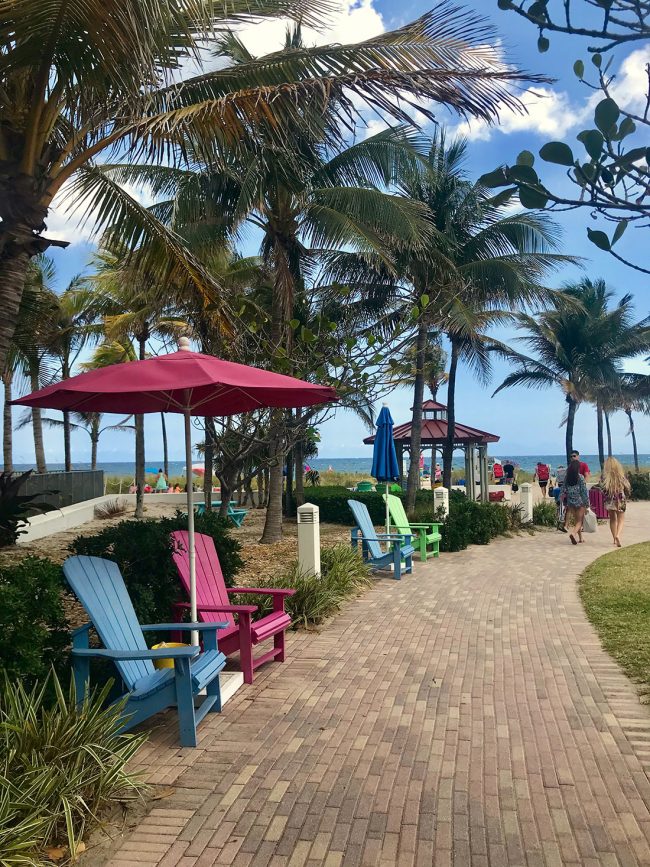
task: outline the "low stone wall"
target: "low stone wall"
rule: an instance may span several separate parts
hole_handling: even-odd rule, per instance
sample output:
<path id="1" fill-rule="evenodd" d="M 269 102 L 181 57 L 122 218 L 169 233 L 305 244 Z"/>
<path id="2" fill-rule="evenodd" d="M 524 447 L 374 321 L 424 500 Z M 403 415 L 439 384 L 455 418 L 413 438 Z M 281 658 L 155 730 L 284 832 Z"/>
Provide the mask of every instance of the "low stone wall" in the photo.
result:
<path id="1" fill-rule="evenodd" d="M 18 544 L 25 544 L 59 532 L 80 526 L 94 519 L 94 513 L 95 507 L 117 499 L 126 501 L 131 507 L 135 507 L 136 494 L 111 494 L 88 500 L 30 518 L 27 530 L 18 538 Z M 144 494 L 145 503 L 168 503 L 183 508 L 187 502 L 187 497 L 185 493 L 165 493 L 161 494 Z M 198 491 L 193 494 L 195 503 L 200 503 L 204 501 L 204 495 L 202 491 Z"/>

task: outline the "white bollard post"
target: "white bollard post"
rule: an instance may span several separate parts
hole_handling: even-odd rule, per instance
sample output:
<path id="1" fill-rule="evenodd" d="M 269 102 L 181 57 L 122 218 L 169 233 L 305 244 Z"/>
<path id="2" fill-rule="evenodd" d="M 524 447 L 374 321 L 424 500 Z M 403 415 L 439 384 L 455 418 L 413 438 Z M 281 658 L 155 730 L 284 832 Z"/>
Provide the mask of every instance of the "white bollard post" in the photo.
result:
<path id="1" fill-rule="evenodd" d="M 436 514 L 441 507 L 445 516 L 449 514 L 449 491 L 444 487 L 439 487 L 434 490 L 434 503 Z"/>
<path id="2" fill-rule="evenodd" d="M 301 573 L 312 576 L 320 577 L 321 572 L 320 551 L 320 541 L 319 508 L 311 503 L 307 503 L 297 508 L 298 540 L 298 560 Z"/>
<path id="3" fill-rule="evenodd" d="M 522 519 L 524 523 L 531 523 L 533 519 L 533 491 L 532 484 L 528 483 L 522 483 L 520 486 L 520 501 L 522 508 Z"/>

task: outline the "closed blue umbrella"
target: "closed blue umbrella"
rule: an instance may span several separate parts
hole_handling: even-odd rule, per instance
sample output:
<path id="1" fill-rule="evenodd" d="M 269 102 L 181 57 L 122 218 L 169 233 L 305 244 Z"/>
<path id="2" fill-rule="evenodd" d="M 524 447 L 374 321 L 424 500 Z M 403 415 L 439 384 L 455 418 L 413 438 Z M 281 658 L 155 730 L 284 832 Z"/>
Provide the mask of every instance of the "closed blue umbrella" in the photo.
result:
<path id="1" fill-rule="evenodd" d="M 377 431 L 375 437 L 373 449 L 373 461 L 371 474 L 380 482 L 386 482 L 386 533 L 390 533 L 390 519 L 388 502 L 389 484 L 400 479 L 400 473 L 393 436 L 393 420 L 388 406 L 384 404 L 377 419 Z"/>

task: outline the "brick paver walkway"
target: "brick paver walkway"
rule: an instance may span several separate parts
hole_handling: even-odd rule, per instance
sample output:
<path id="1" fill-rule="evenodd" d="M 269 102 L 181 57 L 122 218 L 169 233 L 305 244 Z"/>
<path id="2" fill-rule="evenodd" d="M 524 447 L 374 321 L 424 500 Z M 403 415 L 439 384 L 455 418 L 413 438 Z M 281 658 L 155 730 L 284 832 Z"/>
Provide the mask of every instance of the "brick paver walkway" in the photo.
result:
<path id="1" fill-rule="evenodd" d="M 253 687 L 244 687 L 220 715 L 201 725 L 199 749 L 177 749 L 174 718 L 145 747 L 139 761 L 151 771 L 151 780 L 175 787 L 113 852 L 111 867 L 141 864 L 187 867 L 212 865 L 309 867 L 487 865 L 650 865 L 650 711 L 639 703 L 635 690 L 602 649 L 580 606 L 574 581 L 586 564 L 609 549 L 609 534 L 604 527 L 584 545 L 572 549 L 565 535 L 546 533 L 505 540 L 420 565 L 400 583 L 383 580 L 362 598 L 351 603 L 318 634 L 298 633 L 290 638 L 288 663 L 265 668 Z M 625 543 L 650 538 L 650 505 L 632 506 Z"/>

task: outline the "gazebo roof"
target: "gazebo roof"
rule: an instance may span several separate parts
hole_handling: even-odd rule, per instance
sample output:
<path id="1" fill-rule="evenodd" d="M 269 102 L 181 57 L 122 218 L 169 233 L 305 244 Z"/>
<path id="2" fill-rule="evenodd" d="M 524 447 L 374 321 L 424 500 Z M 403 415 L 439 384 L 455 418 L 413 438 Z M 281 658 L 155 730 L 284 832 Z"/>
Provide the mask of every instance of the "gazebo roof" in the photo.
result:
<path id="1" fill-rule="evenodd" d="M 500 436 L 456 422 L 454 442 L 459 445 L 484 445 L 500 441 Z M 446 441 L 448 429 L 448 423 L 446 419 L 426 419 L 422 420 L 422 433 L 421 442 L 422 446 L 443 445 Z M 394 427 L 393 435 L 396 443 L 410 443 L 411 435 L 411 422 L 407 422 Z M 447 410 L 446 405 L 429 400 L 423 403 L 423 411 L 440 410 Z M 375 435 L 371 435 L 363 440 L 364 444 L 374 444 Z"/>

